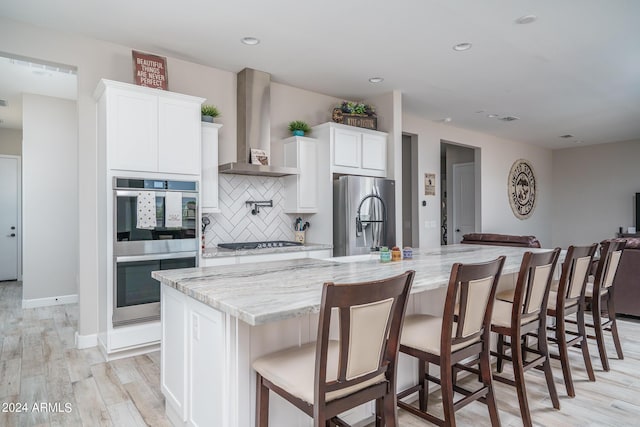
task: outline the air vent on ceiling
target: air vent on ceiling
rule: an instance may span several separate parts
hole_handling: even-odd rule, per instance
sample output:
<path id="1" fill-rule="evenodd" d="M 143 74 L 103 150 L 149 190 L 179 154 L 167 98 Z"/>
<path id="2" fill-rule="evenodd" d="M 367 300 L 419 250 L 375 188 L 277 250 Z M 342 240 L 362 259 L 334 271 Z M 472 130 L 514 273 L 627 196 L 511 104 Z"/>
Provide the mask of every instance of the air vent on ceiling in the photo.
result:
<path id="1" fill-rule="evenodd" d="M 504 117 L 500 117 L 497 119 L 502 121 L 509 122 L 519 120 L 519 117 L 511 116 L 502 116 Z"/>
<path id="2" fill-rule="evenodd" d="M 574 135 L 568 134 L 564 134 L 566 135 L 562 135 L 559 137 L 565 139 L 574 138 Z"/>
<path id="3" fill-rule="evenodd" d="M 7 106 L 7 102 L 6 100 L 0 99 L 0 106 L 5 107 Z"/>

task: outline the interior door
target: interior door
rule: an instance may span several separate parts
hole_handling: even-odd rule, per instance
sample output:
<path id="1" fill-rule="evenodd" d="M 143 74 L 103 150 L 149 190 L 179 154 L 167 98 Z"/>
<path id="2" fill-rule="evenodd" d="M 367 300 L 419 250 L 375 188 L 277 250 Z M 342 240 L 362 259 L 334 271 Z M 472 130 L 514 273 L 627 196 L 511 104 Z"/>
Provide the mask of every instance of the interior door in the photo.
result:
<path id="1" fill-rule="evenodd" d="M 460 243 L 464 234 L 475 232 L 475 178 L 474 163 L 453 164 L 453 188 L 454 192 L 453 197 L 453 228 L 454 232 L 451 243 Z"/>
<path id="2" fill-rule="evenodd" d="M 0 194 L 0 280 L 17 280 L 18 276 L 18 244 L 19 240 L 18 235 L 18 158 L 14 157 L 0 157 Z"/>

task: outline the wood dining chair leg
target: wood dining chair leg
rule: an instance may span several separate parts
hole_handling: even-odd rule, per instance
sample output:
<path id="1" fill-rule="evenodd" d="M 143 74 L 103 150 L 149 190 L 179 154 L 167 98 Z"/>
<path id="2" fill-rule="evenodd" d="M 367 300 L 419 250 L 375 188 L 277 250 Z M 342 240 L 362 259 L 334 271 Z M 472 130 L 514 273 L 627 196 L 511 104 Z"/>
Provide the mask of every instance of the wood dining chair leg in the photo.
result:
<path id="1" fill-rule="evenodd" d="M 382 426 L 387 427 L 397 427 L 397 402 L 395 394 L 395 387 L 390 388 L 390 392 L 383 398 L 383 405 L 384 417 L 383 421 Z"/>
<path id="2" fill-rule="evenodd" d="M 443 380 L 441 382 L 442 402 L 445 425 L 449 427 L 455 427 L 456 425 L 455 416 L 453 384 L 449 381 Z M 452 378 L 452 368 L 450 360 L 443 360 L 440 367 L 441 369 L 441 379 Z"/>
<path id="3" fill-rule="evenodd" d="M 524 366 L 522 347 L 519 344 L 520 338 L 519 332 L 517 335 L 511 337 L 511 352 L 513 361 L 512 366 L 513 364 L 514 377 L 523 425 L 526 427 L 532 427 L 532 422 L 530 414 L 526 392 L 523 366 Z M 515 346 L 514 343 L 518 343 Z"/>
<path id="4" fill-rule="evenodd" d="M 590 357 L 588 346 L 584 313 L 585 309 L 579 309 L 577 313 L 578 333 L 582 338 L 581 343 L 581 347 L 586 370 L 590 381 L 595 381 L 595 376 Z"/>
<path id="5" fill-rule="evenodd" d="M 601 313 L 602 311 L 600 305 L 601 298 L 594 296 L 591 303 L 592 305 L 592 309 L 593 325 L 595 332 L 596 341 L 602 366 L 604 371 L 606 372 L 610 371 L 610 368 L 606 351 L 602 321 Z"/>
<path id="6" fill-rule="evenodd" d="M 556 339 L 559 351 L 559 356 L 563 373 L 563 376 L 568 396 L 575 397 L 575 392 L 570 369 L 566 336 L 564 316 L 560 316 L 557 320 L 556 331 Z"/>
<path id="7" fill-rule="evenodd" d="M 503 365 L 504 345 L 504 336 L 501 334 L 498 335 L 497 346 L 497 362 L 496 369 L 498 373 L 502 373 L 503 369 Z"/>
<path id="8" fill-rule="evenodd" d="M 384 405 L 382 399 L 377 399 L 375 402 L 376 414 L 375 427 L 383 427 L 384 425 L 384 416 L 385 418 Z"/>
<path id="9" fill-rule="evenodd" d="M 500 427 L 501 423 L 499 417 L 496 399 L 495 397 L 492 378 L 491 367 L 488 354 L 481 356 L 480 365 L 480 371 L 482 378 L 482 382 L 488 389 L 486 400 L 488 408 L 492 427 Z"/>
<path id="10" fill-rule="evenodd" d="M 428 388 L 428 382 L 425 376 L 428 371 L 428 362 L 424 362 L 419 360 L 418 362 L 419 366 L 419 377 L 418 384 L 422 385 L 419 391 L 419 410 L 427 412 Z"/>
<path id="11" fill-rule="evenodd" d="M 546 332 L 546 324 L 541 324 L 538 330 L 538 348 L 541 354 L 547 355 L 545 362 L 543 364 L 543 369 L 550 397 L 554 408 L 560 410 L 560 403 L 559 398 L 555 384 L 549 356 L 549 351 Z"/>
<path id="12" fill-rule="evenodd" d="M 269 389 L 264 385 L 263 381 L 263 377 L 259 374 L 256 375 L 257 381 L 257 386 L 258 392 L 256 406 L 256 423 L 257 427 L 268 427 L 269 411 Z"/>
<path id="13" fill-rule="evenodd" d="M 623 361 L 624 357 L 618 331 L 616 317 L 616 313 L 614 301 L 614 296 L 612 290 L 609 290 L 607 305 L 608 315 L 610 319 L 610 327 L 618 359 Z"/>

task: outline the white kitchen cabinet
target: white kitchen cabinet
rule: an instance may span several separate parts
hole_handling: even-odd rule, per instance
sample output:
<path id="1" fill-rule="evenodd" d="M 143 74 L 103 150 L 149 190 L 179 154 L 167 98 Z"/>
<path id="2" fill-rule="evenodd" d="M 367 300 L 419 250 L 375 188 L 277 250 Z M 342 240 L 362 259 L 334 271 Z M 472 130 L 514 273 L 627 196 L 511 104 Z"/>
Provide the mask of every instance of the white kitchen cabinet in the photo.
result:
<path id="1" fill-rule="evenodd" d="M 321 142 L 329 145 L 331 163 L 330 168 L 332 173 L 382 177 L 387 177 L 387 145 L 388 137 L 387 133 L 334 123 L 326 123 L 312 128 L 312 135 Z"/>
<path id="2" fill-rule="evenodd" d="M 224 341 L 224 318 L 221 313 L 163 284 L 161 289 L 162 313 L 161 376 L 161 388 L 165 398 L 166 414 L 174 426 L 224 426 L 223 390 L 225 380 L 219 376 L 225 369 L 225 351 L 219 347 Z"/>
<path id="3" fill-rule="evenodd" d="M 107 170 L 115 170 L 200 175 L 201 165 L 200 160 L 201 146 L 200 107 L 204 99 L 130 84 L 102 79 L 96 89 L 95 96 L 106 108 L 99 108 L 98 126 L 99 132 L 106 132 L 105 143 Z"/>
<path id="4" fill-rule="evenodd" d="M 290 175 L 283 178 L 284 182 L 285 198 L 284 209 L 285 213 L 317 213 L 318 173 L 317 141 L 312 138 L 300 137 L 296 136 L 283 140 L 284 166 L 289 167 L 294 167 L 300 169 L 300 174 L 296 175 Z"/>
<path id="5" fill-rule="evenodd" d="M 219 130 L 222 126 L 222 124 L 203 122 L 201 123 L 202 155 L 201 166 L 202 170 L 201 179 L 201 204 L 203 213 L 220 213 L 219 207 L 218 170 L 218 146 Z"/>
<path id="6" fill-rule="evenodd" d="M 161 389 L 165 397 L 167 411 L 174 425 L 181 425 L 187 419 L 187 409 L 186 405 L 187 397 L 187 336 L 186 330 L 188 322 L 187 315 L 187 301 L 181 293 L 166 286 L 161 286 L 161 316 L 162 320 L 161 355 Z M 167 343 L 174 343 L 169 347 Z"/>
<path id="7" fill-rule="evenodd" d="M 187 367 L 188 371 L 188 398 L 187 410 L 189 426 L 224 426 L 224 411 L 223 404 L 224 380 L 220 377 L 220 373 L 225 371 L 225 352 L 219 347 L 219 343 L 224 343 L 224 319 L 222 313 L 207 306 L 189 297 L 187 301 L 189 321 L 189 342 Z"/>
<path id="8" fill-rule="evenodd" d="M 192 99 L 184 100 L 164 97 L 161 92 L 158 96 L 158 172 L 189 174 L 200 174 L 201 168 L 201 115 L 200 111 L 201 103 Z"/>

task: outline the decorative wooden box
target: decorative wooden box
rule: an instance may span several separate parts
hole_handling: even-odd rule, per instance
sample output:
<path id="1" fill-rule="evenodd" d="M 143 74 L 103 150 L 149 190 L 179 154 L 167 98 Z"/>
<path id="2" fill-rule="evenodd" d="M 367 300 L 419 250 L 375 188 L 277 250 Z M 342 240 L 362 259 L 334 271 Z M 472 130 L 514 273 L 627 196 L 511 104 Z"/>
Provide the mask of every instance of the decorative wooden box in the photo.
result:
<path id="1" fill-rule="evenodd" d="M 353 126 L 374 130 L 377 130 L 377 117 L 374 117 L 363 114 L 355 114 L 345 113 L 339 108 L 334 108 L 332 118 L 333 122 Z"/>

